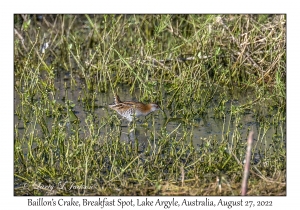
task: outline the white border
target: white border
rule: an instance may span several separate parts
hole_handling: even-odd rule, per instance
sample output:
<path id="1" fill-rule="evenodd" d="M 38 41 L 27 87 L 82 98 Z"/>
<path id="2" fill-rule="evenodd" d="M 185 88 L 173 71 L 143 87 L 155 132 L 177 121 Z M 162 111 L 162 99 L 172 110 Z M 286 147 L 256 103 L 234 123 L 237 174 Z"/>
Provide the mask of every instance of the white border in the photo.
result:
<path id="1" fill-rule="evenodd" d="M 296 109 L 300 107 L 298 102 L 299 94 L 299 90 L 297 86 L 299 82 L 299 49 L 299 8 L 295 1 L 259 1 L 255 0 L 249 1 L 215 1 L 199 1 L 161 1 L 154 0 L 150 1 L 91 1 L 59 1 L 55 0 L 49 1 L 9 1 L 1 4 L 1 31 L 0 35 L 1 47 L 1 69 L 0 67 L 1 77 L 0 87 L 1 93 L 1 134 L 2 134 L 1 143 L 0 159 L 1 163 L 1 186 L 0 184 L 1 206 L 5 209 L 11 209 L 17 207 L 21 209 L 31 209 L 27 205 L 28 197 L 13 197 L 13 190 L 13 83 L 13 13 L 83 13 L 133 13 L 137 14 L 152 13 L 194 13 L 198 14 L 207 13 L 271 13 L 286 13 L 287 15 L 287 79 L 287 95 L 288 99 L 287 106 L 287 147 L 288 161 L 287 196 L 279 197 L 246 197 L 242 198 L 255 201 L 260 200 L 272 200 L 276 207 L 299 206 L 298 201 L 299 182 L 297 178 L 299 171 L 298 154 L 300 140 L 297 136 L 297 129 L 299 129 L 299 110 Z M 207 197 L 217 202 L 219 198 L 231 200 L 237 200 L 242 197 Z M 76 200 L 82 200 L 84 197 L 75 197 Z M 121 197 L 124 201 L 132 197 Z M 174 197 L 179 200 L 187 197 Z M 47 201 L 53 198 L 51 197 L 46 197 Z M 53 197 L 56 200 L 62 197 Z M 54 207 L 42 207 L 49 209 Z M 166 197 L 167 200 L 173 197 Z M 199 197 L 200 200 L 206 197 Z M 63 198 L 70 199 L 70 197 L 64 197 Z M 95 197 L 85 197 L 89 199 Z M 119 199 L 120 197 L 115 197 L 115 199 Z M 156 199 L 154 196 L 150 199 Z"/>

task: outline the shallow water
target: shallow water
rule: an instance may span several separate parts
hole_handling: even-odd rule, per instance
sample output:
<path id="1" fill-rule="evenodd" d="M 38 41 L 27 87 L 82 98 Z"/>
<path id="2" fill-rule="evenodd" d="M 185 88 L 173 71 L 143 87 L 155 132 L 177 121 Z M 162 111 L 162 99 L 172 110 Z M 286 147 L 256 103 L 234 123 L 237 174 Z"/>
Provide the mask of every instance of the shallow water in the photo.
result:
<path id="1" fill-rule="evenodd" d="M 128 122 L 120 117 L 117 113 L 107 107 L 108 105 L 113 103 L 113 92 L 104 93 L 95 91 L 94 93 L 96 98 L 94 112 L 87 112 L 84 104 L 77 99 L 84 97 L 84 89 L 83 82 L 77 79 L 77 87 L 71 87 L 69 72 L 62 71 L 58 73 L 55 81 L 56 95 L 50 97 L 63 105 L 68 100 L 75 104 L 73 111 L 80 121 L 79 126 L 84 129 L 87 125 L 86 119 L 88 115 L 92 115 L 97 123 L 110 117 L 110 115 L 114 115 L 121 120 L 121 141 L 128 142 L 133 142 L 137 139 L 142 148 L 149 143 L 154 144 L 156 143 L 149 141 L 150 133 L 158 133 L 165 126 L 167 132 L 179 140 L 185 133 L 191 133 L 191 139 L 196 147 L 200 146 L 206 138 L 213 137 L 221 140 L 227 132 L 228 146 L 232 145 L 236 140 L 241 141 L 246 141 L 248 130 L 254 130 L 254 136 L 255 146 L 264 148 L 269 146 L 275 138 L 285 141 L 286 132 L 285 124 L 274 126 L 270 126 L 267 130 L 263 131 L 260 125 L 255 118 L 255 114 L 250 110 L 243 114 L 238 124 L 238 128 L 236 128 L 236 123 L 232 120 L 229 111 L 226 115 L 224 119 L 217 119 L 214 115 L 214 103 L 207 109 L 207 114 L 202 117 L 195 117 L 191 123 L 190 119 L 188 123 L 182 118 L 175 118 L 170 120 L 171 111 L 166 108 L 163 104 L 160 104 L 170 122 L 165 125 L 165 119 L 160 111 L 156 111 L 145 117 L 140 117 L 136 122 L 136 128 L 133 133 L 128 126 Z M 128 100 L 138 101 L 139 95 L 137 91 L 130 95 L 129 86 L 118 86 L 118 93 L 122 101 L 130 101 Z M 243 94 L 241 94 L 240 99 L 229 101 L 225 104 L 227 111 L 232 104 L 236 106 L 244 102 Z M 23 135 L 24 126 L 15 114 L 15 122 L 19 135 Z M 106 134 L 108 127 L 115 126 L 119 126 L 115 117 L 116 123 L 105 127 L 99 130 L 99 139 L 101 142 L 101 136 Z M 51 133 L 51 126 L 54 121 L 50 118 L 45 120 Z M 15 110 L 20 102 L 19 96 L 15 92 Z M 35 135 L 41 135 L 41 128 L 37 124 L 35 128 Z M 241 134 L 238 138 L 233 136 L 235 128 L 239 130 Z M 80 137 L 84 139 L 86 134 L 80 130 Z M 268 113 L 269 119 L 272 122 L 272 113 Z M 66 124 L 69 130 L 71 124 Z M 252 93 L 247 93 L 248 97 Z M 158 138 L 159 136 L 154 137 Z"/>
<path id="2" fill-rule="evenodd" d="M 165 125 L 165 120 L 161 112 L 157 111 L 147 116 L 147 120 L 143 117 L 139 118 L 141 122 L 136 122 L 137 126 L 134 135 L 127 126 L 128 122 L 122 118 L 121 136 L 121 140 L 125 142 L 132 141 L 137 138 L 139 142 L 149 144 L 149 135 L 154 130 L 157 132 L 165 127 L 167 132 L 179 139 L 189 130 L 192 134 L 193 145 L 198 146 L 202 144 L 204 139 L 213 136 L 218 139 L 222 140 L 224 134 L 228 134 L 227 139 L 229 144 L 233 144 L 235 139 L 246 142 L 248 130 L 254 130 L 254 138 L 258 147 L 266 147 L 273 142 L 274 138 L 278 138 L 282 141 L 286 141 L 286 127 L 285 123 L 275 126 L 271 125 L 265 132 L 262 127 L 257 121 L 253 110 L 249 110 L 242 115 L 237 128 L 235 122 L 231 119 L 230 112 L 227 112 L 224 119 L 217 119 L 214 115 L 214 108 L 218 105 L 212 102 L 207 110 L 207 114 L 200 117 L 198 116 L 186 123 L 184 119 L 174 119 L 170 121 Z M 107 105 L 113 103 L 113 93 L 110 91 L 104 93 L 97 91 L 88 94 L 96 96 L 95 108 L 90 112 L 86 110 L 87 104 L 84 104 L 77 99 L 84 98 L 86 88 L 78 76 L 73 77 L 77 83 L 76 87 L 71 86 L 71 77 L 70 72 L 60 70 L 56 70 L 55 88 L 58 89 L 53 97 L 50 93 L 49 98 L 64 106 L 66 101 L 69 100 L 75 104 L 74 113 L 78 118 L 80 122 L 78 127 L 83 128 L 87 127 L 87 116 L 92 115 L 96 123 L 108 119 L 111 115 L 115 115 L 121 119 L 114 111 L 107 108 Z M 140 93 L 138 88 L 131 94 L 129 91 L 130 87 L 125 85 L 117 86 L 119 97 L 124 101 L 130 100 L 137 101 L 140 97 Z M 230 110 L 231 104 L 237 106 L 244 103 L 246 99 L 245 95 L 250 98 L 255 95 L 250 92 L 244 93 L 237 90 L 235 93 L 235 100 L 227 101 L 225 110 Z M 72 30 L 79 29 L 81 33 L 85 36 L 91 31 L 86 27 L 81 28 L 87 21 L 85 17 L 81 20 L 79 15 L 78 21 L 75 21 Z M 26 125 L 15 115 L 14 122 L 18 133 L 22 136 L 25 126 L 31 126 L 30 122 Z M 49 29 L 46 25 L 38 23 L 40 27 L 40 34 L 47 33 Z M 171 110 L 167 109 L 164 104 L 160 104 L 168 118 L 172 118 L 171 114 Z M 16 110 L 20 104 L 19 96 L 16 92 L 14 100 Z M 49 131 L 51 132 L 51 126 L 54 120 L 50 118 L 45 120 Z M 31 129 L 35 129 L 35 135 L 42 135 L 41 128 L 37 125 Z M 268 119 L 272 122 L 274 113 L 268 113 L 265 110 L 265 115 L 269 115 Z M 107 128 L 101 128 L 99 135 L 101 140 L 101 135 L 105 135 Z M 234 133 L 235 128 L 241 132 L 241 136 L 235 138 Z M 82 130 L 79 137 L 84 138 L 86 134 Z M 116 124 L 108 125 L 105 127 L 116 126 L 120 126 Z M 149 125 L 142 125 L 146 120 Z M 71 131 L 70 124 L 67 124 L 69 130 Z M 218 101 L 217 95 L 213 100 Z M 46 77 L 41 75 L 42 80 Z"/>

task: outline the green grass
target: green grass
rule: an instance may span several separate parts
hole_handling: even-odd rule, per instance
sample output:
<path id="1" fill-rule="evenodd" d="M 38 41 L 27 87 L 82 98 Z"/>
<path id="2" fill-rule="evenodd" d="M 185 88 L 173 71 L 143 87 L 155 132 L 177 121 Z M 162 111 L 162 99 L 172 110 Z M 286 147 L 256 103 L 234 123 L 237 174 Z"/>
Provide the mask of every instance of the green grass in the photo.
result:
<path id="1" fill-rule="evenodd" d="M 256 165 L 252 164 L 249 181 L 249 195 L 285 195 L 286 191 L 286 130 L 286 17 L 282 15 L 45 15 L 43 22 L 36 21 L 35 16 L 25 15 L 15 15 L 14 64 L 15 112 L 14 160 L 15 195 L 240 195 L 246 145 L 243 130 L 252 130 L 252 126 L 244 127 L 243 121 L 249 112 L 255 116 L 257 130 L 253 152 L 261 154 L 263 158 Z M 154 116 L 147 117 L 142 124 L 134 124 L 127 128 L 122 128 L 116 114 L 108 110 L 106 105 L 111 102 L 104 96 L 120 92 L 124 88 L 139 101 L 158 102 L 163 111 L 160 126 L 156 125 Z M 222 139 L 213 135 L 201 138 L 202 146 L 193 145 L 194 130 L 200 128 L 197 119 L 206 119 L 211 109 L 215 119 L 222 123 Z M 130 144 L 121 140 L 121 133 L 125 131 L 130 135 L 138 131 L 140 126 L 146 129 L 146 145 L 141 145 L 138 134 Z M 81 106 L 85 117 L 78 117 L 74 109 Z M 166 126 L 175 121 L 178 125 L 171 131 L 167 130 Z M 272 139 L 267 139 L 266 134 L 271 128 L 275 131 Z M 49 48 L 41 53 L 41 45 L 49 41 Z M 75 100 L 71 97 L 77 90 L 78 94 Z M 46 186 L 54 186 L 53 190 L 46 189 Z M 100 109 L 102 116 L 96 115 Z M 74 186 L 82 186 L 79 191 Z"/>

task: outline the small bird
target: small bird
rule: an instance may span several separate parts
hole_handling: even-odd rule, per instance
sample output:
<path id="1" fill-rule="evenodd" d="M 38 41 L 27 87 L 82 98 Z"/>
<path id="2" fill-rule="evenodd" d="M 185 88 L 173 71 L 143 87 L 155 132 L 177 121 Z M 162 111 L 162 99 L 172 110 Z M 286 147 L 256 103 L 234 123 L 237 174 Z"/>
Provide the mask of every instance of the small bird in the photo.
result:
<path id="1" fill-rule="evenodd" d="M 119 96 L 115 94 L 114 97 L 114 104 L 108 106 L 110 108 L 118 112 L 118 114 L 125 118 L 130 122 L 132 122 L 134 116 L 138 117 L 139 116 L 146 116 L 152 112 L 160 109 L 159 105 L 155 104 L 156 103 L 145 104 L 141 102 L 136 102 L 130 101 L 122 102 L 119 97 Z"/>

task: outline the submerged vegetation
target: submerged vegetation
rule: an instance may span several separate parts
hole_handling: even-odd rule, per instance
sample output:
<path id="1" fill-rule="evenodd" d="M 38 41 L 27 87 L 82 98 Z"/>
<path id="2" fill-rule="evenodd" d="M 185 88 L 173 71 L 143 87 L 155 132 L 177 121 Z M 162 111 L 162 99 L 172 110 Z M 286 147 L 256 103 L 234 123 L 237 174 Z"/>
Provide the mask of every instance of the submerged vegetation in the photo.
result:
<path id="1" fill-rule="evenodd" d="M 14 169 L 15 195 L 240 195 L 247 133 L 255 128 L 253 151 L 247 195 L 286 195 L 286 15 L 256 15 L 15 15 L 14 20 L 14 97 L 15 126 L 14 131 Z M 106 106 L 112 102 L 112 95 L 123 91 L 139 101 L 158 103 L 162 110 L 158 117 L 152 114 L 142 119 L 142 124 L 137 120 L 125 128 L 121 126 L 122 120 Z M 220 124 L 219 135 L 195 136 L 194 130 L 199 129 L 200 123 L 210 118 L 209 112 Z M 255 123 L 243 123 L 249 115 L 253 116 Z M 121 134 L 125 131 L 129 141 L 122 141 Z M 274 131 L 271 137 L 265 134 L 270 130 Z M 143 135 L 147 136 L 143 143 L 139 138 Z M 176 126 L 165 128 L 174 122 Z M 201 143 L 194 143 L 196 137 Z"/>

